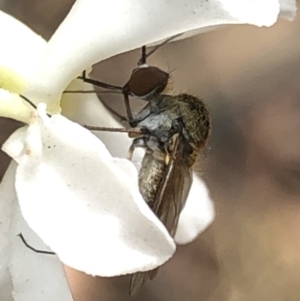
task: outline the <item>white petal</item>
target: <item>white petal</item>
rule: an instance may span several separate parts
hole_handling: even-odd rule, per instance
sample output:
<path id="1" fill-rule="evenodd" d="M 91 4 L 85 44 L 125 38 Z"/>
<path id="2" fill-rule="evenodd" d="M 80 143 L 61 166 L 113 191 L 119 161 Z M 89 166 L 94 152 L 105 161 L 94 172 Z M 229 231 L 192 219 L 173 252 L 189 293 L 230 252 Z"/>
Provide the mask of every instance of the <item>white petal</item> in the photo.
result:
<path id="1" fill-rule="evenodd" d="M 9 269 L 11 248 L 11 244 L 9 234 L 11 220 L 13 208 L 14 194 L 14 190 L 15 166 L 8 169 L 0 185 L 0 300 L 5 300 L 9 301 L 13 300 L 12 291 L 12 284 L 11 275 Z"/>
<path id="2" fill-rule="evenodd" d="M 261 26 L 270 26 L 276 22 L 280 9 L 279 0 L 217 0 L 213 1 L 201 0 L 182 0 L 172 1 L 172 5 L 167 2 L 159 0 L 125 0 L 121 1 L 117 0 L 104 1 L 90 0 L 77 0 L 69 14 L 49 42 L 43 61 L 32 80 L 33 85 L 28 91 L 29 95 L 41 95 L 50 99 L 59 99 L 61 93 L 73 78 L 79 75 L 85 68 L 114 55 L 184 32 L 214 25 L 246 23 Z M 292 4 L 296 2 L 291 0 L 285 3 Z"/>
<path id="3" fill-rule="evenodd" d="M 89 274 L 103 276 L 111 276 L 152 269 L 162 264 L 172 256 L 175 250 L 175 244 L 163 226 L 147 206 L 139 193 L 137 185 L 131 178 L 137 179 L 137 172 L 131 163 L 124 160 L 121 165 L 116 163 L 100 140 L 88 131 L 60 115 L 54 115 L 51 119 L 46 116 L 40 104 L 39 117 L 28 127 L 22 159 L 18 158 L 19 164 L 16 176 L 16 188 L 22 213 L 29 225 L 59 257 L 65 264 Z"/>
<path id="4" fill-rule="evenodd" d="M 284 17 L 290 20 L 292 20 L 296 17 L 296 13 L 297 9 L 296 1 L 284 0 L 279 0 L 280 6 L 280 17 Z"/>
<path id="5" fill-rule="evenodd" d="M 0 52 L 0 86 L 5 89 L 19 93 L 23 91 L 29 78 L 38 64 L 47 44 L 43 38 L 35 33 L 25 25 L 11 16 L 0 11 L 0 39 L 1 43 Z"/>
<path id="6" fill-rule="evenodd" d="M 0 88 L 0 116 L 17 120 L 27 123 L 29 122 L 30 112 L 32 111 L 32 107 L 28 106 L 30 105 L 24 101 L 19 95 Z"/>
<path id="7" fill-rule="evenodd" d="M 47 42 L 24 24 L 13 17 L 0 10 L 0 40 L 1 44 L 0 51 L 0 87 L 2 88 L 0 92 L 0 116 L 11 118 L 25 122 L 29 121 L 28 115 L 30 111 L 27 104 L 15 94 L 10 95 L 2 89 L 19 94 L 26 94 L 26 89 L 33 74 L 41 65 L 41 60 L 45 54 Z M 48 99 L 48 110 L 52 113 L 60 113 L 59 98 L 56 99 Z M 30 94 L 30 100 L 35 103 L 43 101 L 43 96 L 34 94 Z"/>
<path id="8" fill-rule="evenodd" d="M 2 146 L 2 150 L 7 153 L 10 157 L 14 158 L 14 159 L 17 163 L 21 163 L 22 155 L 23 157 L 24 143 L 24 138 L 26 134 L 27 128 L 27 126 L 18 129 L 14 132 L 13 133 L 10 137 Z"/>
<path id="9" fill-rule="evenodd" d="M 39 300 L 48 301 L 53 300 L 53 290 L 55 290 L 56 297 L 61 300 L 72 300 L 70 292 L 67 284 L 62 266 L 59 260 L 56 256 L 48 256 L 37 254 L 25 247 L 25 246 L 17 236 L 21 231 L 28 240 L 34 245 L 44 250 L 46 249 L 45 245 L 39 239 L 28 226 L 21 215 L 16 196 L 14 184 L 16 168 L 16 164 L 12 162 L 5 175 L 0 187 L 0 217 L 1 221 L 0 234 L 0 260 L 1 264 L 0 275 L 0 300 L 11 301 Z M 7 277 L 3 277 L 5 272 Z"/>
<path id="10" fill-rule="evenodd" d="M 19 205 L 15 194 L 14 209 L 14 215 L 11 221 L 11 232 L 10 232 L 12 244 L 10 271 L 13 283 L 13 287 L 14 301 L 38 300 L 49 301 L 53 301 L 53 291 L 57 299 L 64 300 L 73 300 L 67 283 L 62 265 L 57 256 L 40 254 L 34 252 L 25 246 L 17 235 L 21 232 L 26 240 L 37 249 L 44 250 L 48 250 L 44 243 L 38 237 L 28 226 L 23 217 L 20 211 Z"/>
<path id="11" fill-rule="evenodd" d="M 0 12 L 0 39 L 1 43 L 0 52 L 0 87 L 4 89 L 0 89 L 0 116 L 11 118 L 24 122 L 29 122 L 29 114 L 32 109 L 24 100 L 19 97 L 17 93 L 23 93 L 27 85 L 32 74 L 39 64 L 43 53 L 45 51 L 47 43 L 43 38 L 39 36 L 21 22 L 1 11 Z M 49 108 L 52 113 L 61 111 L 58 105 L 58 101 Z M 34 97 L 31 100 L 37 103 L 42 100 Z M 10 94 L 7 90 L 15 92 Z"/>
<path id="12" fill-rule="evenodd" d="M 181 244 L 186 244 L 191 242 L 212 223 L 215 217 L 215 211 L 213 203 L 209 196 L 208 190 L 204 182 L 194 173 L 193 183 L 186 204 L 180 216 L 178 228 L 175 238 L 176 243 Z"/>

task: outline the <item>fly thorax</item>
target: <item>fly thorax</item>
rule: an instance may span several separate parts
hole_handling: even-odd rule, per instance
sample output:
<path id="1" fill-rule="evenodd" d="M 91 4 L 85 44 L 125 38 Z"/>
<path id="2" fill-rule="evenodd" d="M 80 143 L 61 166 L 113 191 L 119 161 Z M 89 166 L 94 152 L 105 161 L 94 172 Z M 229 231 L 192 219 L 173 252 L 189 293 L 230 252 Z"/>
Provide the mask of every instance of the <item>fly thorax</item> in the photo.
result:
<path id="1" fill-rule="evenodd" d="M 159 142 L 163 143 L 165 142 L 169 139 L 170 135 L 170 131 L 172 127 L 172 121 L 169 117 L 169 116 L 162 114 L 152 114 L 146 118 L 140 122 L 139 121 L 138 127 L 147 129 L 149 132 L 151 136 L 155 136 Z"/>

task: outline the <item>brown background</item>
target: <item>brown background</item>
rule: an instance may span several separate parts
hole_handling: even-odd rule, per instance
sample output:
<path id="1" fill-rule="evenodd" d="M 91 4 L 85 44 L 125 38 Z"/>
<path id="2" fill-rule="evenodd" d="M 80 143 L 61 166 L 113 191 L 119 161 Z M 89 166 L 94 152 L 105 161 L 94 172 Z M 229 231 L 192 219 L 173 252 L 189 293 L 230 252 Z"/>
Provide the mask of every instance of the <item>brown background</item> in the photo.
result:
<path id="1" fill-rule="evenodd" d="M 172 72 L 174 91 L 185 91 L 202 96 L 210 108 L 213 122 L 213 130 L 209 145 L 197 166 L 206 180 L 216 205 L 217 218 L 214 224 L 195 242 L 179 249 L 175 257 L 162 268 L 157 278 L 146 286 L 135 300 L 194 301 L 263 301 L 267 300 L 280 301 L 300 300 L 300 128 L 300 17 L 293 22 L 282 20 L 270 28 L 259 28 L 248 26 L 232 26 L 200 35 L 190 39 L 167 45 L 153 56 L 149 62 Z M 2 8 L 28 24 L 38 33 L 49 38 L 74 1 L 20 0 L 1 1 Z M 128 277 L 109 279 L 95 278 L 67 269 L 75 301 L 110 300 L 131 300 L 126 296 L 129 281 Z M 99 63 L 93 75 L 106 82 L 124 85 L 140 54 L 136 51 Z M 1 143 L 17 124 L 0 118 L 0 133 Z M 122 102 L 114 96 L 105 95 L 104 100 L 122 110 Z M 7 165 L 7 158 L 0 154 L 2 174 Z"/>

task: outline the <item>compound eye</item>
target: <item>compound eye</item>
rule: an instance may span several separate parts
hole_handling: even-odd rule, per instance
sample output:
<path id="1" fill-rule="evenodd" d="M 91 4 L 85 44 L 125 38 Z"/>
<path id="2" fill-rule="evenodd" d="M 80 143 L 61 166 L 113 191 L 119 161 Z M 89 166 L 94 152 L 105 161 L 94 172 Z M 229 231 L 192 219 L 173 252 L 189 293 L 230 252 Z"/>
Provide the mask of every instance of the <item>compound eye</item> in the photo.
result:
<path id="1" fill-rule="evenodd" d="M 166 87 L 168 83 L 169 74 L 162 70 L 156 67 L 152 66 L 141 66 L 141 67 L 134 69 L 128 82 L 126 86 L 128 87 L 130 93 L 138 97 L 142 98 L 155 93 L 161 93 Z"/>

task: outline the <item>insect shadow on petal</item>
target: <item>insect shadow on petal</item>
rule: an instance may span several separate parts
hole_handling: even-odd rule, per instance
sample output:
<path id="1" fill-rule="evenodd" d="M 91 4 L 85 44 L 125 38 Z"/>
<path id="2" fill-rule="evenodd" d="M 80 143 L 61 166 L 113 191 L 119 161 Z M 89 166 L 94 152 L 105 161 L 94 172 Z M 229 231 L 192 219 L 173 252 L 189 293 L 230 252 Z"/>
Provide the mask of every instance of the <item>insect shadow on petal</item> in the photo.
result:
<path id="1" fill-rule="evenodd" d="M 84 73 L 79 78 L 86 82 L 123 95 L 127 117 L 124 117 L 108 108 L 115 116 L 128 120 L 131 129 L 114 129 L 85 125 L 86 129 L 102 131 L 127 132 L 133 140 L 127 157 L 131 160 L 135 147 L 144 147 L 145 152 L 138 175 L 138 183 L 141 194 L 148 205 L 165 226 L 173 238 L 176 233 L 180 214 L 185 205 L 192 182 L 192 168 L 198 155 L 204 147 L 210 134 L 210 117 L 209 112 L 202 100 L 197 97 L 185 93 L 176 95 L 163 94 L 169 80 L 169 74 L 157 67 L 147 65 L 147 58 L 167 42 L 175 37 L 171 37 L 148 52 L 145 46 L 142 47 L 142 56 L 138 63 L 138 67 L 134 69 L 128 82 L 122 87 L 111 85 L 88 78 Z M 130 287 L 130 295 L 135 297 L 143 285 L 148 279 L 152 279 L 156 276 L 158 268 L 150 271 L 134 273 L 132 277 Z M 147 103 L 137 115 L 133 116 L 130 105 L 129 97 L 136 96 Z"/>

